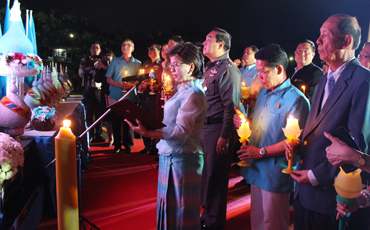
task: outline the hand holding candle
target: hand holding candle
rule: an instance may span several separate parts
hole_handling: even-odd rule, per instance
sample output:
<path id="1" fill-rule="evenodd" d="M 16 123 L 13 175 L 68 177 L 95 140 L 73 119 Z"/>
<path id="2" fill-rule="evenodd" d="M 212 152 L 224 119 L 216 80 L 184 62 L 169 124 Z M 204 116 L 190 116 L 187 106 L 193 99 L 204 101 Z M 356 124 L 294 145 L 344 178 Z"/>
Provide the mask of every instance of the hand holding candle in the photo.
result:
<path id="1" fill-rule="evenodd" d="M 287 140 L 290 144 L 291 143 L 297 138 L 300 136 L 302 130 L 300 128 L 298 122 L 298 120 L 291 116 L 289 116 L 288 120 L 287 118 L 287 123 L 285 128 L 282 128 L 284 132 L 284 135 L 289 139 Z M 293 143 L 291 146 L 288 163 L 288 168 L 282 170 L 282 172 L 288 174 L 292 174 L 293 172 L 293 154 L 294 150 Z"/>
<path id="2" fill-rule="evenodd" d="M 340 166 L 340 171 L 335 180 L 334 186 L 338 194 L 337 197 L 337 202 L 340 203 L 344 203 L 350 206 L 354 205 L 357 201 L 356 197 L 359 195 L 363 187 L 361 178 L 360 173 L 361 173 L 361 169 L 357 169 L 356 171 L 348 173 L 345 173 L 341 167 Z M 340 230 L 344 229 L 346 220 L 346 216 L 345 216 L 341 214 L 340 216 L 339 223 L 339 230 Z M 349 213 L 346 215 L 348 216 L 351 214 Z"/>
<path id="3" fill-rule="evenodd" d="M 249 127 L 249 121 L 248 123 L 243 113 L 238 113 L 238 116 L 242 119 L 242 123 L 237 132 L 240 138 L 239 141 L 243 144 L 241 145 L 246 145 L 247 140 L 248 142 L 250 141 L 249 138 L 252 132 Z M 237 164 L 241 167 L 245 167 L 250 166 L 250 164 L 244 160 L 241 161 Z"/>

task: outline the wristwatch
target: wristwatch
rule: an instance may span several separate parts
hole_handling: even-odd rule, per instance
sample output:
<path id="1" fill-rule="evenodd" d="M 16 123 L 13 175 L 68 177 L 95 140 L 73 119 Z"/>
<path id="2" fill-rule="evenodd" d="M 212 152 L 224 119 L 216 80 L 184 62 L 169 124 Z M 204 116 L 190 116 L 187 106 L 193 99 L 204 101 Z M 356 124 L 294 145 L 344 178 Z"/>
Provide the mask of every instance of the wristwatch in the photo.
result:
<path id="1" fill-rule="evenodd" d="M 259 152 L 262 157 L 265 157 L 267 152 L 265 147 L 261 148 L 260 152 Z"/>

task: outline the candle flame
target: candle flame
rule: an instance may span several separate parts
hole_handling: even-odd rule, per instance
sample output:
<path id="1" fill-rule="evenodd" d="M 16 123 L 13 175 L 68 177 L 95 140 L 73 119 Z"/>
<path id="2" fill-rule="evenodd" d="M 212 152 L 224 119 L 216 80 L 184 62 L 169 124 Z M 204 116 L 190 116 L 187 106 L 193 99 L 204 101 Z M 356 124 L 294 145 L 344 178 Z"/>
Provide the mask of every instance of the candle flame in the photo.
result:
<path id="1" fill-rule="evenodd" d="M 125 76 L 127 76 L 128 75 L 128 71 L 125 71 Z"/>
<path id="2" fill-rule="evenodd" d="M 306 87 L 304 85 L 300 87 L 303 89 L 304 91 Z"/>
<path id="3" fill-rule="evenodd" d="M 71 121 L 69 120 L 64 120 L 63 123 L 63 128 L 69 128 L 71 124 Z"/>
<path id="4" fill-rule="evenodd" d="M 299 126 L 298 119 L 296 119 L 292 116 L 290 115 L 287 119 L 287 123 L 285 128 L 283 128 L 284 134 L 288 139 L 294 139 L 299 137 L 302 131 Z"/>
<path id="5" fill-rule="evenodd" d="M 242 87 L 245 87 L 245 83 L 243 81 L 242 83 Z"/>
<path id="6" fill-rule="evenodd" d="M 152 68 L 150 72 L 151 72 L 152 74 L 153 70 Z"/>

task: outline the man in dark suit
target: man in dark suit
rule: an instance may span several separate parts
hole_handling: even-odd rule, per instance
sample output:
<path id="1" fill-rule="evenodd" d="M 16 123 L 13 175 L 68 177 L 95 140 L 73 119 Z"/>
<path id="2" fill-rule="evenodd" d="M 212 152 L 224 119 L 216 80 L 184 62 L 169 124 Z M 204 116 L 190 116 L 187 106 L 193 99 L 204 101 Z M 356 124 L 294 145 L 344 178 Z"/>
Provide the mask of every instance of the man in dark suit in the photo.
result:
<path id="1" fill-rule="evenodd" d="M 315 55 L 315 44 L 311 41 L 307 39 L 299 44 L 296 49 L 295 54 L 295 60 L 297 64 L 295 71 L 292 76 L 291 79 L 292 84 L 302 91 L 309 100 L 312 105 L 312 99 L 316 86 L 320 80 L 324 73 L 319 67 L 312 63 L 312 61 Z"/>
<path id="2" fill-rule="evenodd" d="M 336 129 L 341 126 L 345 127 L 354 138 L 355 142 L 364 152 L 368 152 L 370 133 L 369 125 L 370 119 L 369 107 L 370 101 L 370 71 L 361 66 L 359 62 L 355 57 L 355 51 L 359 46 L 361 35 L 361 30 L 356 18 L 346 15 L 335 15 L 330 17 L 325 21 L 320 30 L 320 36 L 317 41 L 320 59 L 325 60 L 330 67 L 327 75 L 323 76 L 318 85 L 312 101 L 312 105 L 302 137 L 302 144 L 299 152 L 300 158 L 297 169 L 291 176 L 297 181 L 294 197 L 294 230 L 309 229 L 321 230 L 338 229 L 338 223 L 335 219 L 336 211 L 336 192 L 333 185 L 334 179 L 339 171 L 338 167 L 333 166 L 327 159 L 325 149 L 332 143 L 324 136 L 324 132 L 332 133 Z M 363 224 L 359 229 L 365 229 Z M 359 214 L 354 211 L 353 216 Z"/>

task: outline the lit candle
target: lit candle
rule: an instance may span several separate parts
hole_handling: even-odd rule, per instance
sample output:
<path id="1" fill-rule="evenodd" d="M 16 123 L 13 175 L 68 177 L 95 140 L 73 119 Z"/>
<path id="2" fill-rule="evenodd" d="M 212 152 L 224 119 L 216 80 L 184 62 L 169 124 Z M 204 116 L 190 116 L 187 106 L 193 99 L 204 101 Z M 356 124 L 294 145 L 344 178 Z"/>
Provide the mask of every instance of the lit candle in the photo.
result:
<path id="1" fill-rule="evenodd" d="M 153 73 L 153 69 L 152 68 L 150 72 Z"/>
<path id="2" fill-rule="evenodd" d="M 238 112 L 238 116 L 242 119 L 242 123 L 237 132 L 240 138 L 239 141 L 243 144 L 241 145 L 245 145 L 247 144 L 245 143 L 250 141 L 249 138 L 252 132 L 250 129 L 249 124 L 249 120 L 248 123 L 244 115 L 239 110 Z M 243 160 L 239 162 L 238 163 L 239 166 L 244 167 L 250 166 L 250 164 L 244 160 Z"/>
<path id="3" fill-rule="evenodd" d="M 301 86 L 303 94 L 305 94 L 306 87 L 303 85 Z"/>
<path id="4" fill-rule="evenodd" d="M 244 82 L 242 82 L 242 90 L 241 95 L 243 99 L 247 99 L 251 96 L 250 95 L 249 87 L 246 87 Z"/>
<path id="5" fill-rule="evenodd" d="M 300 136 L 302 130 L 300 128 L 298 123 L 298 119 L 296 119 L 292 116 L 289 116 L 287 119 L 287 123 L 285 128 L 282 128 L 284 132 L 284 134 L 287 138 L 289 143 L 291 143 L 291 146 L 288 163 L 288 168 L 282 170 L 282 172 L 288 174 L 292 174 L 293 172 L 293 151 L 294 153 L 293 145 L 293 141 Z"/>
<path id="6" fill-rule="evenodd" d="M 57 204 L 58 230 L 78 230 L 79 228 L 78 194 L 77 175 L 76 154 L 76 138 L 69 127 L 71 123 L 69 120 L 64 120 L 63 123 L 64 126 L 60 128 L 58 135 L 55 138 L 56 173 Z"/>
<path id="7" fill-rule="evenodd" d="M 140 74 L 144 74 L 145 69 L 144 71 L 144 69 L 140 69 Z"/>
<path id="8" fill-rule="evenodd" d="M 128 75 L 128 71 L 125 71 L 125 77 L 129 76 Z"/>

